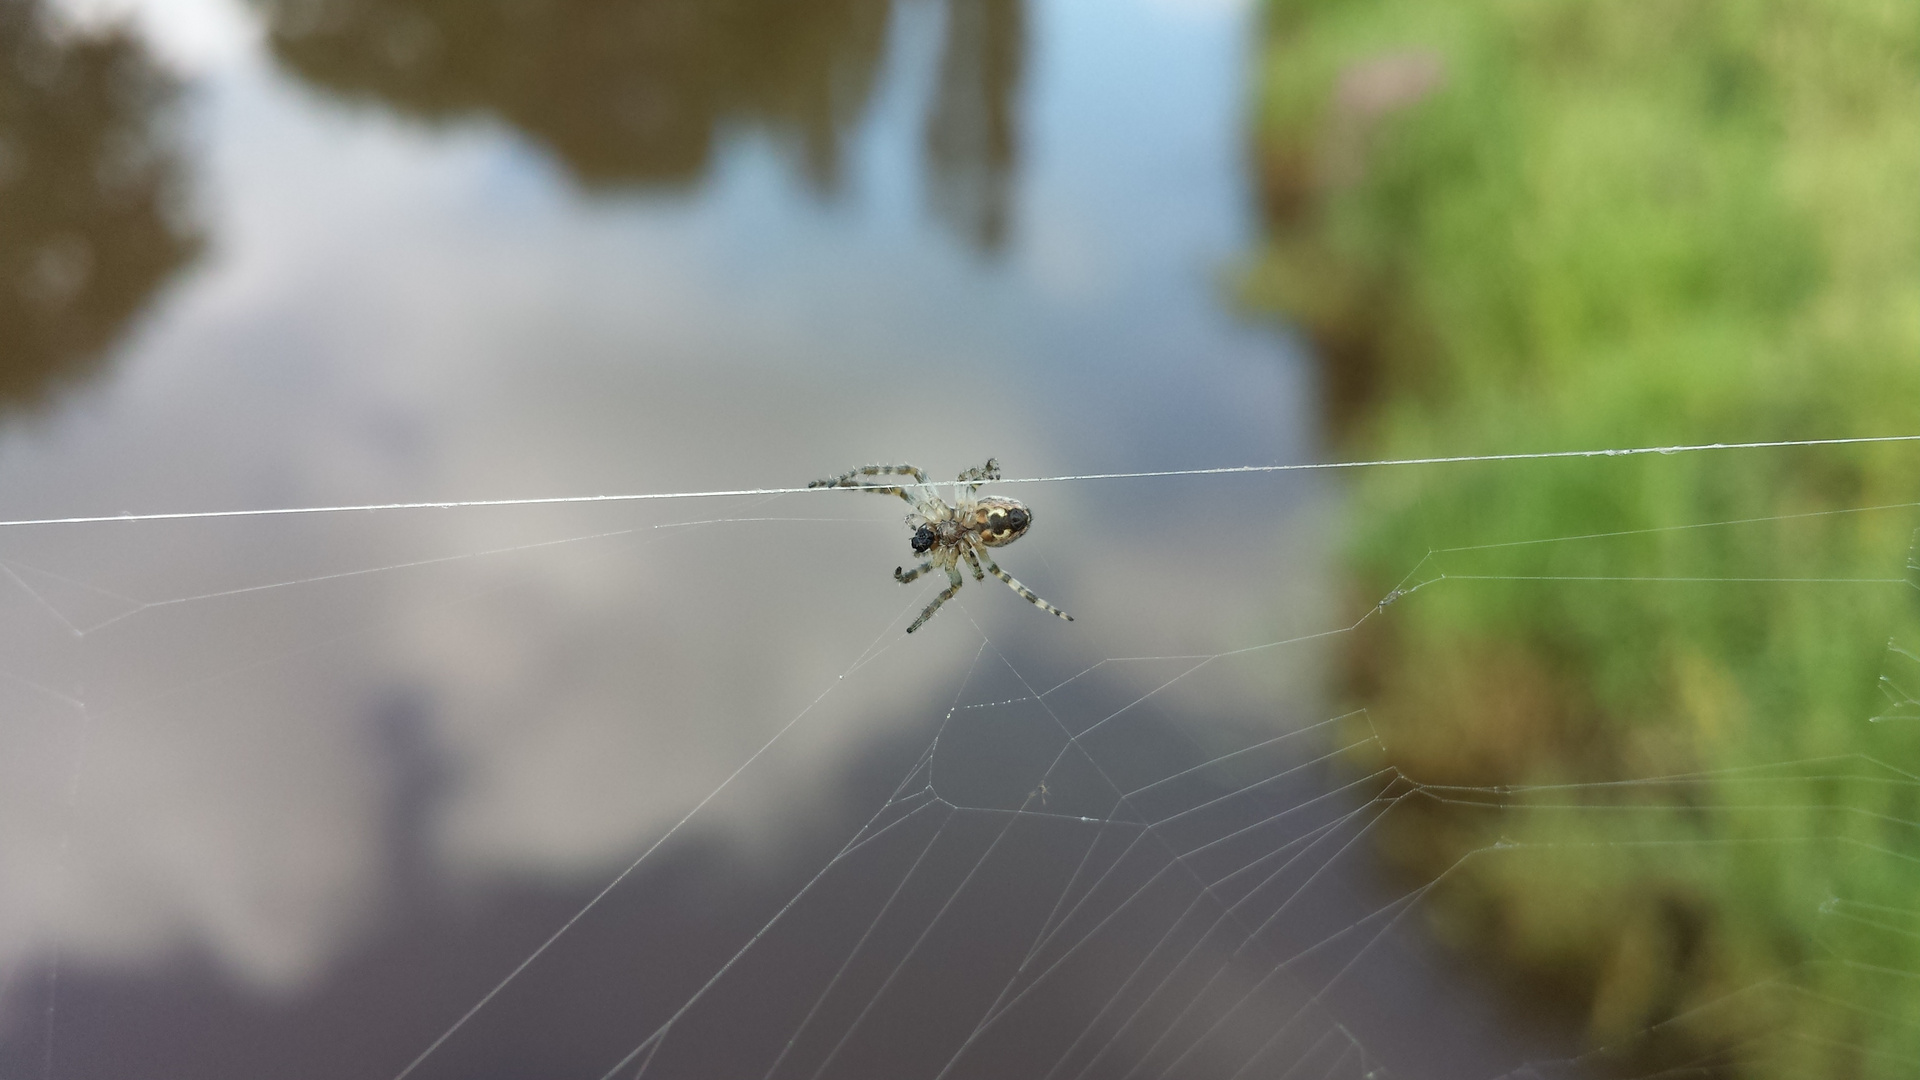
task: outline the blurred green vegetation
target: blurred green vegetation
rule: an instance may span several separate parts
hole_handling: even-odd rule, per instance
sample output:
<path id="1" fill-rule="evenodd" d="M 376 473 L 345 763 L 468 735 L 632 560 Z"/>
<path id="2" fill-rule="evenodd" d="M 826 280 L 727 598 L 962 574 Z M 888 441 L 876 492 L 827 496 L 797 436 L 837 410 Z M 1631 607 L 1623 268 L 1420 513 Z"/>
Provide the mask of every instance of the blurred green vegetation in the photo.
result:
<path id="1" fill-rule="evenodd" d="M 1441 936 L 1533 999 L 1580 1019 L 1604 1072 L 1762 1077 L 1920 1076 L 1920 711 L 1898 699 L 1920 687 L 1920 595 L 1910 583 L 1920 451 L 1906 443 L 1366 470 L 1354 479 L 1349 546 L 1356 592 L 1368 601 L 1416 585 L 1356 633 L 1345 688 L 1366 709 L 1383 757 L 1421 787 L 1387 819 L 1382 847 L 1413 879 L 1436 881 L 1424 904 Z M 1287 316 L 1317 343 L 1339 452 L 1364 458 L 1920 434 L 1920 6 L 1888 0 L 1458 0 L 1266 0 L 1255 145 L 1267 239 L 1244 283 L 1249 303 Z"/>

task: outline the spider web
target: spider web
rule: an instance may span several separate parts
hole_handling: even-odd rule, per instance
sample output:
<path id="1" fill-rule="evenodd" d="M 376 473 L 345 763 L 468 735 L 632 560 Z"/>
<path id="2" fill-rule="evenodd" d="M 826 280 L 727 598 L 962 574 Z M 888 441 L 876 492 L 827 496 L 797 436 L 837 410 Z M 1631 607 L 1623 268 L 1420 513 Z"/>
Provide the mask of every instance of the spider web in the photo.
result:
<path id="1" fill-rule="evenodd" d="M 1492 536 L 1431 550 L 1386 594 L 1234 627 L 1230 648 L 1179 650 L 1195 636 L 1170 609 L 1164 622 L 1109 620 L 1094 642 L 1175 646 L 1095 655 L 992 582 L 969 586 L 914 640 L 899 633 L 927 596 L 893 589 L 875 571 L 901 540 L 891 505 L 847 491 L 757 495 L 696 519 L 667 504 L 546 510 L 498 506 L 458 541 L 385 518 L 329 514 L 297 520 L 145 522 L 135 528 L 189 530 L 161 545 L 114 522 L 7 534 L 9 819 L 20 825 L 15 857 L 51 895 L 15 901 L 43 933 L 7 959 L 5 991 L 18 1070 L 65 1076 L 87 1026 L 63 1001 L 62 977 L 142 952 L 135 932 L 67 958 L 58 910 L 107 910 L 133 923 L 189 917 L 132 899 L 88 852 L 121 836 L 155 756 L 264 737 L 281 745 L 243 781 L 289 787 L 279 804 L 337 814 L 340 801 L 304 791 L 291 758 L 324 753 L 341 705 L 377 693 L 397 640 L 464 653 L 498 644 L 473 626 L 540 616 L 535 596 L 574 590 L 572 640 L 633 648 L 618 610 L 663 577 L 713 581 L 757 555 L 769 577 L 811 581 L 708 619 L 675 616 L 688 643 L 647 638 L 622 691 L 636 719 L 681 709 L 736 730 L 716 745 L 656 745 L 609 768 L 650 795 L 651 838 L 529 830 L 498 817 L 399 852 L 398 874 L 428 871 L 465 845 L 472 879 L 525 870 L 500 852 L 557 843 L 629 854 L 576 905 L 492 950 L 507 962 L 426 972 L 444 1009 L 356 1059 L 369 1076 L 473 1075 L 550 1040 L 579 1039 L 603 1076 L 1225 1077 L 1699 1075 L 1790 1066 L 1796 1049 L 1764 1030 L 1767 1018 L 1814 1006 L 1842 1019 L 1788 1040 L 1837 1042 L 1870 1075 L 1897 1075 L 1914 1064 L 1913 1020 L 1885 987 L 1912 980 L 1915 761 L 1910 753 L 1920 698 L 1915 562 L 1807 572 L 1674 573 L 1644 542 L 1696 530 L 1751 538 L 1772 556 L 1781 522 L 1820 518 L 1910 531 L 1916 505 L 1852 506 L 1557 536 Z M 1406 632 L 1437 605 L 1504 589 L 1629 590 L 1684 606 L 1688 589 L 1868 598 L 1843 647 L 1875 642 L 1882 707 L 1823 745 L 1685 775 L 1634 772 L 1527 785 L 1458 783 L 1398 765 L 1397 739 L 1418 737 L 1419 709 L 1350 708 L 1329 676 L 1370 634 Z M 1766 859 L 1831 861 L 1824 894 L 1799 897 L 1809 942 L 1790 966 L 1731 973 L 1613 1041 L 1526 1035 L 1471 959 L 1432 945 L 1462 908 L 1460 882 L 1631 876 L 1654 858 L 1668 877 L 1751 874 Z M 372 932 L 351 853 L 316 849 L 278 876 L 279 901 L 302 912 L 218 944 L 269 982 L 303 966 L 280 940 L 288 923 L 329 923 L 325 941 Z M 1105 480 L 1099 497 L 1139 508 L 1145 535 L 1171 536 L 1203 506 L 1225 521 L 1286 477 Z M 1039 531 L 1015 550 L 1023 577 L 1092 626 L 1132 579 L 1073 545 L 1103 575 L 1060 576 Z M 706 702 L 675 698 L 673 666 L 736 653 L 769 659 L 800 705 L 784 714 L 699 678 Z M 1390 870 L 1378 857 L 1438 806 L 1465 817 L 1434 874 Z M 615 789 L 533 766 L 508 812 L 585 787 L 599 800 Z M 861 626 L 865 648 L 833 657 L 789 629 L 809 619 Z M 1224 551 L 1193 540 L 1194 554 L 1258 568 L 1275 537 L 1225 529 Z M 750 903 L 715 897 L 742 877 L 712 843 L 776 867 Z M 505 723 L 524 702 L 488 705 L 485 679 L 440 712 Z M 764 553 L 797 530 L 817 538 L 789 567 Z M 275 852 L 300 848 L 302 817 L 271 822 Z M 152 559 L 197 544 L 229 544 L 229 560 Z M 1154 551 L 1131 572 L 1177 571 L 1178 559 Z M 1059 498 L 1058 542 L 1076 533 L 1070 498 Z M 718 929 L 687 949 L 671 940 L 710 920 Z M 1166 496 L 1174 482 L 1215 485 L 1187 501 Z M 1677 815 L 1692 822 L 1684 835 L 1645 824 Z M 554 1001 L 587 1017 L 573 1026 L 552 1020 Z M 844 764 L 854 745 L 879 746 L 857 770 Z M 1649 1053 L 1669 1036 L 1700 1056 Z"/>
<path id="2" fill-rule="evenodd" d="M 140 363 L 34 438 L 29 422 L 7 426 L 7 505 L 0 566 L 0 1076 L 1219 1076 L 1912 1075 L 1916 1070 L 1914 782 L 1920 639 L 1902 558 L 1914 512 L 1834 483 L 1787 520 L 1738 465 L 1839 450 L 1810 443 L 1643 447 L 1388 462 L 1169 470 L 1165 464 L 1310 458 L 1313 400 L 1264 334 L 1222 327 L 1212 270 L 1247 251 L 1241 31 L 1228 20 L 1149 19 L 1105 5 L 1033 5 L 1037 63 L 1012 65 L 981 24 L 949 99 L 929 82 L 944 31 L 927 5 L 902 5 L 890 85 L 850 159 L 854 204 L 789 216 L 776 144 L 739 137 L 689 217 L 618 197 L 582 214 L 521 137 L 458 123 L 427 137 L 344 112 L 266 73 L 244 26 L 217 48 L 216 187 L 242 196 L 218 232 L 224 270 L 153 327 Z M 1080 620 L 1068 627 L 973 581 L 910 641 L 900 631 L 930 597 L 887 580 L 907 551 L 894 504 L 792 486 L 904 447 L 942 479 L 992 453 L 1028 469 L 1066 448 L 1116 471 L 1015 488 L 1040 521 L 1003 565 Z M 1011 275 L 915 255 L 909 158 L 946 155 L 975 74 L 1003 75 L 979 119 L 990 151 L 939 213 L 992 250 L 1007 211 L 1006 75 L 1026 69 L 1036 87 Z M 1615 700 L 1655 683 L 1696 704 L 1687 726 L 1629 712 L 1580 715 L 1535 640 L 1448 640 L 1462 608 L 1505 610 L 1549 647 L 1600 607 L 1706 620 L 1745 664 L 1628 621 L 1586 643 Z M 1629 466 L 1655 479 L 1683 461 L 1730 480 L 1676 518 L 1600 497 L 1581 530 L 1493 525 L 1448 477 L 1483 468 L 1546 497 L 1599 492 Z M 1360 572 L 1333 564 L 1348 507 L 1320 486 L 1354 466 L 1455 512 L 1427 516 Z M 638 496 L 406 502 L 560 486 L 641 485 Z M 1560 775 L 1502 757 L 1558 740 Z M 970 388 L 951 424 L 946 399 L 901 402 L 935 386 Z M 1793 522 L 1843 523 L 1823 548 Z M 1525 1005 L 1579 996 L 1570 1018 Z M 942 117 L 936 145 L 910 117 Z"/>

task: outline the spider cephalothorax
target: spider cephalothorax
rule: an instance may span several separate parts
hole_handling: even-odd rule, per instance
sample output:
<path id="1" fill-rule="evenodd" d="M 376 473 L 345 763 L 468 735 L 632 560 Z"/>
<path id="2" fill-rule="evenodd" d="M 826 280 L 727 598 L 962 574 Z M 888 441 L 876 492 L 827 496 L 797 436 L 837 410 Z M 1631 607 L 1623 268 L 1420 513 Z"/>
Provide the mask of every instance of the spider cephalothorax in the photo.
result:
<path id="1" fill-rule="evenodd" d="M 996 460 L 990 459 L 984 466 L 961 473 L 955 488 L 955 500 L 951 505 L 939 497 L 933 484 L 921 470 L 909 465 L 869 465 L 834 478 L 812 482 L 808 487 L 846 487 L 899 496 L 915 508 L 906 521 L 914 530 L 909 546 L 926 560 L 910 571 L 896 566 L 895 579 L 905 584 L 936 568 L 945 569 L 950 583 L 908 628 L 909 634 L 924 624 L 945 601 L 956 593 L 964 581 L 957 565 L 964 559 L 978 581 L 992 573 L 1033 604 L 1071 622 L 1073 617 L 1049 604 L 998 567 L 984 549 L 1008 545 L 1031 528 L 1033 513 L 1017 500 L 999 496 L 974 497 L 982 483 L 1000 478 Z M 875 482 L 871 477 L 912 475 L 915 486 Z"/>

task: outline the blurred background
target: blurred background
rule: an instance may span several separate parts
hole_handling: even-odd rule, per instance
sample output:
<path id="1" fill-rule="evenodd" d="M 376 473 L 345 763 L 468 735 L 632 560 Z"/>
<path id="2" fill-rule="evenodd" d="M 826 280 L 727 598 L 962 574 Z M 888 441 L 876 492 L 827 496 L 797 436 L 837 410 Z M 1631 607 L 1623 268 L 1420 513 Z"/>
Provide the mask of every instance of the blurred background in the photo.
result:
<path id="1" fill-rule="evenodd" d="M 887 580 L 907 552 L 899 502 L 851 493 L 0 527 L 0 1076 L 17 1077 L 1175 1076 L 1896 1077 L 1920 1071 L 1920 631 L 1914 441 L 1619 457 L 1093 480 L 1011 486 L 1037 523 L 999 562 L 1077 621 L 1050 620 L 992 581 L 969 585 L 920 633 L 901 633 L 932 592 Z M 0 519 L 793 487 L 869 462 L 912 461 L 942 480 L 993 455 L 1012 478 L 1920 433 L 1920 11 L 1883 0 L 1692 0 L 1671 4 L 1233 0 L 0 0 Z"/>

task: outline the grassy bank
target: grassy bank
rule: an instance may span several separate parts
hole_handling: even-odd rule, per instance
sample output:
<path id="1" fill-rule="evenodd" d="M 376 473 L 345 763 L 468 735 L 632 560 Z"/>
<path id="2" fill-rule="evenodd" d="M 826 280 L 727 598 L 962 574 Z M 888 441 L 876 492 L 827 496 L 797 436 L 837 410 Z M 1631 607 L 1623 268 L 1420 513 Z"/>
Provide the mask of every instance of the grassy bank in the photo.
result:
<path id="1" fill-rule="evenodd" d="M 1920 1075 L 1920 714 L 1894 688 L 1920 689 L 1920 591 L 1902 583 L 1920 516 L 1920 451 L 1897 443 L 1370 471 L 1354 480 L 1349 555 L 1359 596 L 1419 584 L 1356 634 L 1343 689 L 1365 708 L 1383 758 L 1425 787 L 1389 816 L 1382 846 L 1414 880 L 1437 880 L 1424 905 L 1440 934 L 1513 985 L 1578 1016 L 1612 1069 L 1641 1075 L 1687 1062 L 1728 1077 Z M 1920 433 L 1920 7 L 1876 0 L 1711 0 L 1626 4 L 1596 0 L 1267 0 L 1257 139 L 1268 238 L 1245 282 L 1250 303 L 1288 316 L 1317 343 L 1341 454 L 1395 457 Z"/>

